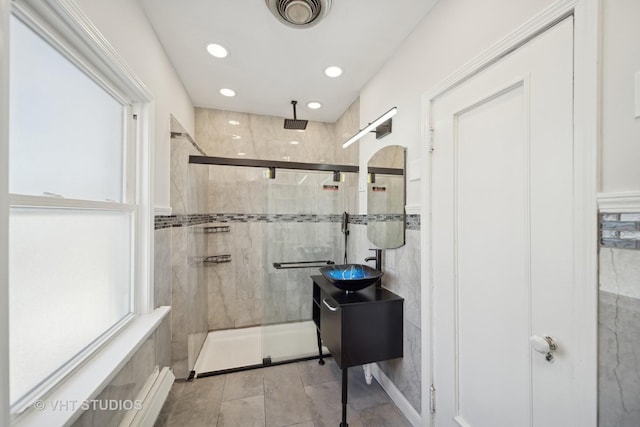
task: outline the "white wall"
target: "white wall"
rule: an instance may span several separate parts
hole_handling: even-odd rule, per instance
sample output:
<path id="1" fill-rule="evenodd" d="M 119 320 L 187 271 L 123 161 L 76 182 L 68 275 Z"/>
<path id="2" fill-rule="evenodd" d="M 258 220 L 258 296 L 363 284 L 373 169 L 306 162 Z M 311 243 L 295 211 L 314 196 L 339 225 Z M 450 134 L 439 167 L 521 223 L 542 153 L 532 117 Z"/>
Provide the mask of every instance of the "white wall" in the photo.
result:
<path id="1" fill-rule="evenodd" d="M 8 124 L 9 114 L 8 107 L 9 103 L 8 90 L 8 72 L 9 42 L 8 37 L 10 0 L 0 0 L 0 425 L 5 426 L 9 425 L 9 389 L 8 340 L 8 212 Z"/>
<path id="2" fill-rule="evenodd" d="M 194 112 L 193 105 L 138 2 L 134 0 L 75 0 L 78 5 L 147 87 L 154 97 L 154 124 L 152 140 L 155 141 L 155 206 L 169 207 L 170 167 L 170 114 L 177 119 L 190 135 L 194 135 Z"/>
<path id="3" fill-rule="evenodd" d="M 377 142 L 372 134 L 359 140 L 360 168 L 366 167 L 367 161 L 381 146 L 397 144 L 407 146 L 407 173 L 410 178 L 417 168 L 424 168 L 421 156 L 421 97 L 424 93 L 502 38 L 510 33 L 548 5 L 552 4 L 554 0 L 488 0 L 484 1 L 468 0 L 440 0 L 401 46 L 395 54 L 363 89 L 360 96 L 360 108 L 361 128 L 393 106 L 398 106 L 398 113 L 393 119 L 393 133 Z M 420 204 L 420 181 L 409 181 L 407 188 L 407 205 Z M 360 212 L 366 212 L 366 201 L 361 200 Z"/>
<path id="4" fill-rule="evenodd" d="M 477 55 L 547 6 L 553 4 L 553 0 L 492 0 L 480 2 L 471 0 L 441 0 L 417 27 L 393 57 L 361 91 L 361 127 L 392 107 L 397 106 L 399 110 L 393 124 L 393 133 L 380 141 L 369 135 L 360 141 L 360 166 L 366 165 L 367 159 L 382 146 L 394 144 L 406 145 L 408 149 L 408 165 L 410 169 L 422 166 L 414 161 L 420 154 L 420 133 L 421 95 Z M 636 0 L 602 0 L 602 41 L 602 192 L 640 191 L 640 142 L 640 120 L 633 117 L 634 72 L 640 71 L 640 27 L 636 19 L 640 14 L 640 3 Z M 407 205 L 420 203 L 419 182 L 410 182 L 407 191 Z M 361 213 L 365 209 L 361 202 Z"/>
<path id="5" fill-rule="evenodd" d="M 603 11 L 602 68 L 602 192 L 640 191 L 640 119 L 634 119 L 634 72 L 640 72 L 640 26 L 637 21 L 640 16 L 640 0 L 604 0 L 602 4 Z"/>

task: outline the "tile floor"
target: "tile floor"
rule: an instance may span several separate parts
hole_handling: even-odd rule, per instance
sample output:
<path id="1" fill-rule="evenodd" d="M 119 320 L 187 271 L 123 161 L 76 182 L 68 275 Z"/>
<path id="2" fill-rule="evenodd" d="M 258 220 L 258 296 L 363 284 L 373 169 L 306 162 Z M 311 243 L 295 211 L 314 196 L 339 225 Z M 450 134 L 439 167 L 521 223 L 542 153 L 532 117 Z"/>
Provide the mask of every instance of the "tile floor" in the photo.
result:
<path id="1" fill-rule="evenodd" d="M 333 359 L 327 358 L 325 366 L 320 366 L 316 360 L 306 361 L 217 376 L 197 379 L 191 382 L 176 382 L 173 387 L 156 423 L 155 427 L 225 427 L 229 426 L 246 427 L 309 427 L 338 426 L 341 418 L 341 373 Z M 349 391 L 348 422 L 350 427 L 410 427 L 410 424 L 375 380 L 369 386 L 365 382 L 362 367 L 349 368 Z"/>

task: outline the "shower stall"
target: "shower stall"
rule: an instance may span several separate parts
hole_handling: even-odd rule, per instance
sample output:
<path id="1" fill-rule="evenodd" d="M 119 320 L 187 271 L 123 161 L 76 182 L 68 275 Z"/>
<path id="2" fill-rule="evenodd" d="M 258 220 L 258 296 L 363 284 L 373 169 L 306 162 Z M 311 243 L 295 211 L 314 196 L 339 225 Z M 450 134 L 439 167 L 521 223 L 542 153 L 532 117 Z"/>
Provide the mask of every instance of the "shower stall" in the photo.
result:
<path id="1" fill-rule="evenodd" d="M 318 344 L 312 319 L 312 284 L 309 276 L 318 274 L 318 268 L 331 263 L 342 264 L 346 258 L 346 234 L 343 229 L 343 213 L 356 211 L 357 166 L 237 159 L 200 156 L 189 156 L 189 176 L 208 177 L 197 181 L 196 185 L 206 185 L 206 189 L 198 189 L 197 193 L 205 193 L 207 202 L 193 216 L 197 224 L 192 231 L 205 240 L 200 246 L 207 251 L 194 261 L 200 263 L 207 285 L 208 334 L 194 368 L 197 376 L 318 356 Z"/>

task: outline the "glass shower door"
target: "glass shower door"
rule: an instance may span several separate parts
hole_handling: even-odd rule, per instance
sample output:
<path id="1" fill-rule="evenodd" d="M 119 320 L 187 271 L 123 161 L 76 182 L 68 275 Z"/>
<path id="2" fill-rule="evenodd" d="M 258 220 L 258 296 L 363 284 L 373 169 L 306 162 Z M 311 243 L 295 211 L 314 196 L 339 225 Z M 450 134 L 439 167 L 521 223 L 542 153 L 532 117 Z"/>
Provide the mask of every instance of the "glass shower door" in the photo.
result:
<path id="1" fill-rule="evenodd" d="M 318 267 L 329 262 L 342 263 L 344 256 L 344 236 L 341 231 L 341 219 L 347 203 L 347 188 L 356 185 L 356 174 L 343 174 L 341 178 L 348 182 L 334 181 L 334 172 L 279 170 L 275 178 L 266 180 L 266 206 L 267 218 L 263 230 L 264 257 L 262 350 L 265 363 L 278 362 L 318 355 L 315 327 L 312 321 L 312 287 L 310 276 L 319 274 Z"/>

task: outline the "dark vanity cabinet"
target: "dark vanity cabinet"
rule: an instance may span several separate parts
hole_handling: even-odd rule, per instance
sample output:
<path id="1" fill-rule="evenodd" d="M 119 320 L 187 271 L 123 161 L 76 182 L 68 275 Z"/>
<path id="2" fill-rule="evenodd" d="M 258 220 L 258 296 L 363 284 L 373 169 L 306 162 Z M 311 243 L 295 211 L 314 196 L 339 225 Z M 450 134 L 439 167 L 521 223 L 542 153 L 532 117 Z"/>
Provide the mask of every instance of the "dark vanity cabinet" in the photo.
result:
<path id="1" fill-rule="evenodd" d="M 403 298 L 386 289 L 372 286 L 356 292 L 348 293 L 333 286 L 322 276 L 312 276 L 313 284 L 313 319 L 319 331 L 323 343 L 329 350 L 339 367 L 343 368 L 395 358 L 403 356 Z"/>
<path id="2" fill-rule="evenodd" d="M 333 286 L 322 276 L 311 276 L 313 283 L 313 320 L 318 330 L 318 343 L 320 354 L 320 363 L 322 364 L 321 344 L 325 345 L 342 371 L 343 405 L 343 418 L 341 426 L 347 426 L 346 419 L 347 368 L 354 366 L 401 357 L 403 356 L 403 298 L 386 289 L 372 286 L 359 291 L 348 293 Z"/>

